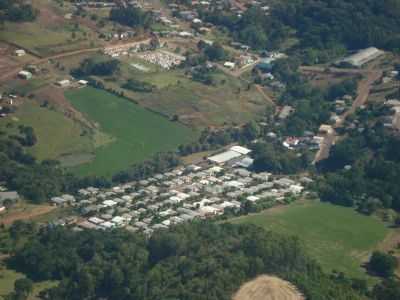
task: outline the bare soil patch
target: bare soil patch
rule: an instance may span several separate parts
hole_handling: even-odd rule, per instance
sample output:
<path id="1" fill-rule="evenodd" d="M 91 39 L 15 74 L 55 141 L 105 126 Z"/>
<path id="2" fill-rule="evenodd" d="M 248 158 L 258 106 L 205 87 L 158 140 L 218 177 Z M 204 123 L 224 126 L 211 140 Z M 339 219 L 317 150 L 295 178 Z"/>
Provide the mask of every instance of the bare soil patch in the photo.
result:
<path id="1" fill-rule="evenodd" d="M 232 300 L 304 300 L 304 297 L 293 284 L 277 277 L 273 276 L 262 275 L 251 281 L 243 285 L 238 292 L 234 295 Z"/>
<path id="2" fill-rule="evenodd" d="M 38 206 L 29 207 L 25 208 L 25 209 L 13 211 L 2 216 L 0 220 L 0 224 L 9 225 L 18 220 L 28 220 L 37 217 L 41 215 L 46 214 L 55 209 L 55 207 L 54 206 L 46 205 L 36 205 Z"/>

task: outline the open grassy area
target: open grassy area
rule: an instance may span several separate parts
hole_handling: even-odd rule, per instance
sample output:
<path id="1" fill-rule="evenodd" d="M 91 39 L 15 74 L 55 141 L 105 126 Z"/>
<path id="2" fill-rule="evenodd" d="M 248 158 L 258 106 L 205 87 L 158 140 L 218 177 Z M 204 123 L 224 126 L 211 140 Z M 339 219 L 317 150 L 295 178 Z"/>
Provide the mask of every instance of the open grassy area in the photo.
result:
<path id="1" fill-rule="evenodd" d="M 92 46 L 96 43 L 97 39 L 95 32 L 83 25 L 76 26 L 74 20 L 68 20 L 64 18 L 65 14 L 72 11 L 69 5 L 63 5 L 63 7 L 57 5 L 55 1 L 47 0 L 37 0 L 33 2 L 33 6 L 39 10 L 40 14 L 34 22 L 24 23 L 18 23 L 6 22 L 0 30 L 0 40 L 14 44 L 26 49 L 40 56 L 44 56 L 67 51 L 70 51 Z"/>
<path id="2" fill-rule="evenodd" d="M 10 293 L 14 290 L 14 282 L 18 279 L 26 277 L 22 274 L 10 269 L 7 269 L 4 265 L 0 265 L 0 299 L 4 299 L 2 297 Z M 38 282 L 34 283 L 33 290 L 32 294 L 28 298 L 28 300 L 38 300 L 41 298 L 37 297 L 42 290 L 48 289 L 57 285 L 57 282 L 49 281 Z"/>
<path id="3" fill-rule="evenodd" d="M 67 91 L 65 95 L 70 100 L 74 107 L 85 114 L 87 118 L 97 123 L 101 131 L 102 131 L 114 138 L 113 142 L 95 149 L 95 157 L 93 161 L 89 163 L 81 165 L 75 169 L 78 174 L 85 175 L 94 174 L 99 175 L 110 176 L 116 172 L 126 169 L 132 164 L 142 161 L 161 151 L 167 151 L 176 149 L 178 145 L 188 142 L 195 138 L 194 132 L 190 129 L 178 123 L 169 121 L 169 120 L 155 113 L 153 113 L 123 98 L 115 96 L 107 92 L 88 87 L 88 88 Z"/>
<path id="4" fill-rule="evenodd" d="M 326 271 L 337 270 L 345 273 L 350 276 L 361 278 L 366 278 L 366 272 L 360 265 L 368 258 L 368 254 L 385 238 L 389 231 L 383 223 L 371 217 L 359 214 L 352 209 L 324 203 L 312 202 L 313 203 L 295 203 L 289 206 L 276 208 L 257 214 L 242 217 L 232 220 L 233 223 L 249 223 L 257 225 L 269 230 L 297 236 L 304 242 L 308 250 L 318 261 Z"/>
<path id="5" fill-rule="evenodd" d="M 129 78 L 132 78 L 150 83 L 158 87 L 151 93 L 137 93 L 130 91 L 126 91 L 127 95 L 136 100 L 142 105 L 171 116 L 177 114 L 183 122 L 196 126 L 207 126 L 211 125 L 218 126 L 224 124 L 225 122 L 242 124 L 252 119 L 257 115 L 263 113 L 268 103 L 263 97 L 254 87 L 248 88 L 247 83 L 217 71 L 213 78 L 216 80 L 216 85 L 207 85 L 193 81 L 179 69 L 167 71 L 152 65 L 147 64 L 132 58 L 128 60 L 123 59 L 123 65 L 121 69 L 121 74 L 115 83 L 111 82 L 106 83 L 116 88 Z M 149 68 L 149 71 L 143 72 L 134 68 L 130 64 L 136 62 L 144 66 Z"/>
<path id="6" fill-rule="evenodd" d="M 37 144 L 29 150 L 33 155 L 39 159 L 57 159 L 64 155 L 83 153 L 90 153 L 93 149 L 91 137 L 88 134 L 84 135 L 84 130 L 81 125 L 66 117 L 62 113 L 42 107 L 34 101 L 29 101 L 18 107 L 17 112 L 10 118 L 0 119 L 0 129 L 11 131 L 17 131 L 17 126 L 22 125 L 33 127 L 37 138 Z M 11 128 L 9 124 L 13 124 Z"/>

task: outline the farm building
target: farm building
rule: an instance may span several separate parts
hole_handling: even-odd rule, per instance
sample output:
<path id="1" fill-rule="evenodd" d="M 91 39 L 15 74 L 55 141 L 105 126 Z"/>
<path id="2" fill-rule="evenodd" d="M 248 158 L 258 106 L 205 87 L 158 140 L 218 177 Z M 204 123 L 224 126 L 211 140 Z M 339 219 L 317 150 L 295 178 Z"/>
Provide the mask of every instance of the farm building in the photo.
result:
<path id="1" fill-rule="evenodd" d="M 382 51 L 374 47 L 370 47 L 362 50 L 341 60 L 337 63 L 336 62 L 337 65 L 346 67 L 347 66 L 353 67 L 360 68 L 367 63 L 375 59 L 384 54 L 384 51 Z"/>

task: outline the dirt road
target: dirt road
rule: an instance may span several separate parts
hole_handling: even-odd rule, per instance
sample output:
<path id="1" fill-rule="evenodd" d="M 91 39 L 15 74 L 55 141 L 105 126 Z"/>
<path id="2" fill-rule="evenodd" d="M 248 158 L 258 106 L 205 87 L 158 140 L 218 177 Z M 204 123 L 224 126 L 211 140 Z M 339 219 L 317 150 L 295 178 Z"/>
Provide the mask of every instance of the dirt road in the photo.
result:
<path id="1" fill-rule="evenodd" d="M 8 213 L 4 215 L 0 215 L 0 224 L 9 225 L 18 220 L 29 220 L 31 219 L 50 212 L 56 208 L 56 207 L 48 205 L 38 205 L 36 206 L 21 210 L 16 210 L 18 211 Z"/>
<path id="2" fill-rule="evenodd" d="M 347 110 L 344 114 L 342 114 L 333 127 L 333 132 L 326 135 L 322 143 L 320 148 L 315 157 L 313 162 L 314 164 L 320 161 L 329 157 L 330 149 L 334 145 L 338 138 L 337 134 L 335 129 L 341 127 L 348 116 L 352 114 L 360 107 L 365 104 L 368 99 L 372 87 L 375 82 L 379 80 L 382 76 L 382 71 L 374 70 L 364 70 L 364 74 L 366 74 L 366 78 L 360 81 L 358 86 L 356 99 L 353 102 L 351 108 Z M 354 71 L 359 71 L 358 69 Z"/>

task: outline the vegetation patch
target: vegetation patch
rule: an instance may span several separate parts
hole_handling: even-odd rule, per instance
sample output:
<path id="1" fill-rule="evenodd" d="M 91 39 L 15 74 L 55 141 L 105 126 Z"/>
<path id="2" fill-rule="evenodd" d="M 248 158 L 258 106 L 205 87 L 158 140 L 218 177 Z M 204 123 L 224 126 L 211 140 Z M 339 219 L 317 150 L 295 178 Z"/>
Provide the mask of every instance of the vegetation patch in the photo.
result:
<path id="1" fill-rule="evenodd" d="M 98 124 L 101 130 L 114 138 L 114 141 L 104 146 L 94 149 L 95 157 L 92 162 L 82 165 L 76 168 L 76 172 L 82 175 L 101 175 L 110 176 L 114 173 L 126 169 L 131 165 L 142 161 L 151 157 L 158 152 L 174 150 L 181 144 L 189 142 L 193 137 L 193 131 L 176 122 L 172 122 L 133 103 L 104 91 L 91 88 L 83 88 L 85 89 L 73 90 L 66 92 L 66 96 L 76 108 L 83 113 L 90 119 Z"/>
<path id="2" fill-rule="evenodd" d="M 249 223 L 257 225 L 269 230 L 286 234 L 298 236 L 305 244 L 309 251 L 318 261 L 326 271 L 336 270 L 350 276 L 361 278 L 366 278 L 365 270 L 360 266 L 367 256 L 385 237 L 388 232 L 384 224 L 373 218 L 359 214 L 351 209 L 318 202 L 314 203 L 300 204 L 294 204 L 284 208 L 274 209 L 258 214 L 251 215 L 232 220 L 233 223 Z"/>
<path id="3" fill-rule="evenodd" d="M 65 155 L 85 153 L 90 153 L 93 149 L 91 139 L 89 135 L 80 124 L 64 116 L 63 114 L 45 107 L 41 107 L 34 101 L 25 103 L 19 107 L 16 113 L 14 122 L 7 119 L 0 120 L 0 128 L 12 131 L 20 125 L 31 126 L 34 130 L 38 142 L 29 150 L 38 160 L 51 159 L 57 159 Z M 10 128 L 10 122 L 13 126 Z"/>

